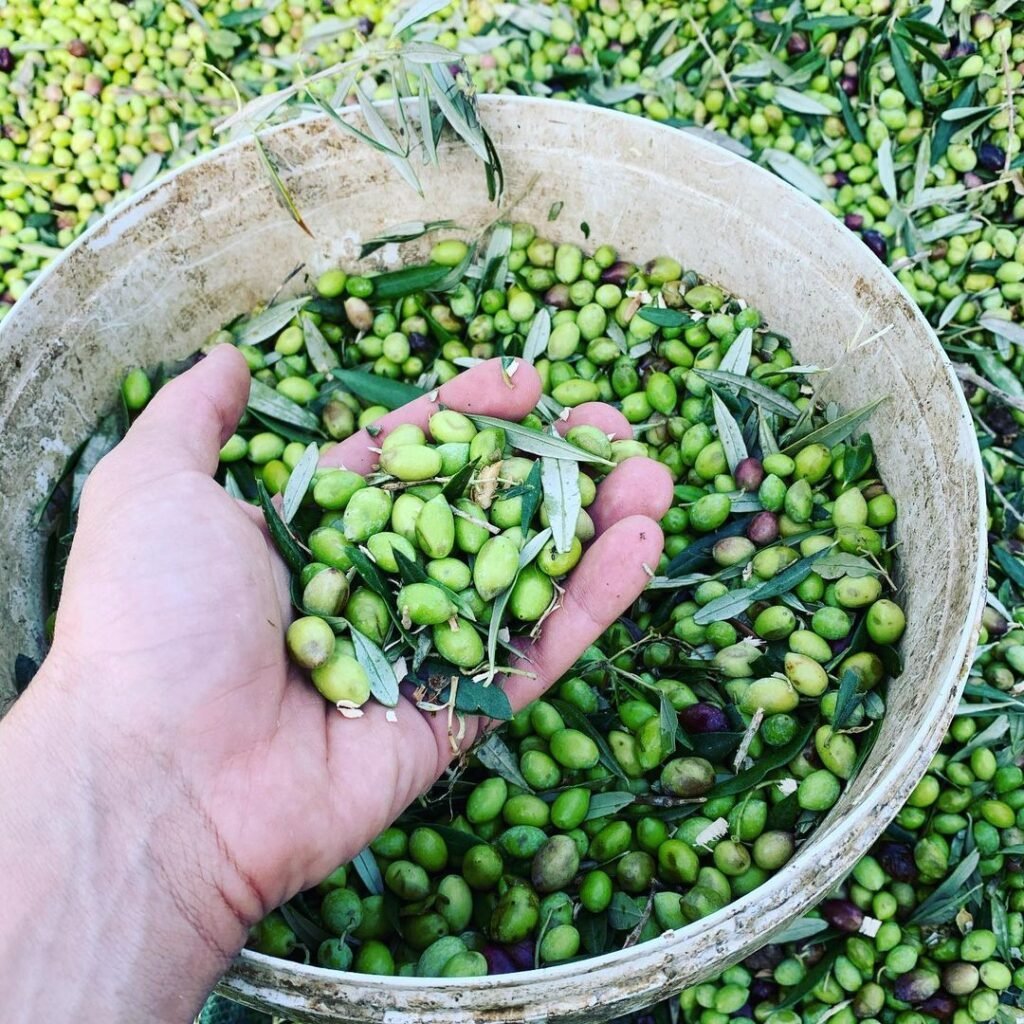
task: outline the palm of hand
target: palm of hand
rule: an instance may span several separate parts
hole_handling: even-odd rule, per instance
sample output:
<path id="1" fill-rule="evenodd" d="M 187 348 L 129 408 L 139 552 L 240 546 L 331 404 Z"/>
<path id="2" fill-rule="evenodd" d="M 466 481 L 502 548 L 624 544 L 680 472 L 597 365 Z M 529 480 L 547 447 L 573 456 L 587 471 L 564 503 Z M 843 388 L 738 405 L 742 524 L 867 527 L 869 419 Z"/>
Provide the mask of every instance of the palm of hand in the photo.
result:
<path id="1" fill-rule="evenodd" d="M 440 775 L 451 757 L 446 716 L 427 717 L 404 698 L 392 723 L 374 702 L 361 719 L 342 719 L 288 662 L 281 637 L 291 615 L 285 567 L 271 547 L 257 511 L 233 501 L 211 478 L 217 451 L 244 407 L 248 376 L 237 353 L 221 350 L 160 393 L 117 451 L 97 469 L 87 488 L 62 600 L 53 656 L 94 684 L 64 696 L 86 701 L 98 734 L 114 738 L 116 762 L 133 766 L 128 779 L 141 810 L 161 803 L 147 786 L 176 786 L 185 794 L 195 820 L 175 825 L 204 835 L 196 847 L 215 849 L 233 883 L 250 897 L 235 909 L 240 918 L 253 918 L 348 860 Z M 522 706 L 557 679 L 584 649 L 636 597 L 661 550 L 657 522 L 672 498 L 667 473 L 646 460 L 633 460 L 618 468 L 600 489 L 594 517 L 600 535 L 575 573 L 564 601 L 529 654 L 537 679 L 512 678 L 505 686 L 514 706 Z M 441 400 L 451 407 L 517 419 L 533 407 L 538 391 L 536 376 L 523 366 L 512 390 L 491 363 L 447 385 Z M 336 448 L 326 460 L 365 473 L 375 461 L 363 432 Z M 613 409 L 576 410 L 573 422 L 589 421 L 621 435 L 629 427 Z M 425 420 L 437 407 L 421 400 L 389 416 L 383 425 Z"/>

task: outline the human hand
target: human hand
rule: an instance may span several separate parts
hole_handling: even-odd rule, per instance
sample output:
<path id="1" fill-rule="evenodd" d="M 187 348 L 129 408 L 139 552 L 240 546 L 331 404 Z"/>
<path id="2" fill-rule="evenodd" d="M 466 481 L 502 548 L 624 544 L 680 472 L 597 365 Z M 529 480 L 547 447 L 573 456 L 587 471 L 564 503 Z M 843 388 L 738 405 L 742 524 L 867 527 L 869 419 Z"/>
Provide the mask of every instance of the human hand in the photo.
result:
<path id="1" fill-rule="evenodd" d="M 79 852 L 89 856 L 80 883 L 101 886 L 112 877 L 129 899 L 147 903 L 124 943 L 140 943 L 134 970 L 152 978 L 145 1000 L 135 995 L 134 1019 L 185 1020 L 242 944 L 248 927 L 276 905 L 351 858 L 441 774 L 451 758 L 447 716 L 428 716 L 403 699 L 393 724 L 373 702 L 361 719 L 343 719 L 288 662 L 282 635 L 292 615 L 285 568 L 271 547 L 258 511 L 231 498 L 212 478 L 220 449 L 247 403 L 248 372 L 238 352 L 225 346 L 162 390 L 88 482 L 65 579 L 53 648 L 34 684 L 0 729 L 0 768 L 23 748 L 39 750 L 59 735 L 61 763 L 79 784 L 58 790 L 76 834 L 56 838 L 64 871 Z M 514 708 L 527 704 L 560 677 L 583 650 L 639 595 L 662 550 L 658 520 L 671 502 L 671 480 L 657 463 L 637 458 L 617 467 L 602 484 L 591 512 L 598 535 L 570 578 L 562 606 L 549 617 L 540 638 L 525 652 L 535 677 L 514 676 L 504 685 Z M 524 363 L 509 381 L 494 360 L 445 384 L 438 399 L 452 409 L 518 420 L 534 407 L 540 391 L 536 372 Z M 368 473 L 380 439 L 361 431 L 329 452 L 324 462 Z M 596 405 L 574 410 L 568 425 L 587 422 L 626 437 L 630 426 L 614 409 Z M 407 421 L 424 426 L 436 405 L 424 397 L 378 422 L 384 431 Z M 126 1011 L 112 997 L 103 1019 L 114 1022 Z M 476 736 L 482 723 L 473 721 L 462 747 Z M 40 783 L 21 765 L 29 790 Z"/>

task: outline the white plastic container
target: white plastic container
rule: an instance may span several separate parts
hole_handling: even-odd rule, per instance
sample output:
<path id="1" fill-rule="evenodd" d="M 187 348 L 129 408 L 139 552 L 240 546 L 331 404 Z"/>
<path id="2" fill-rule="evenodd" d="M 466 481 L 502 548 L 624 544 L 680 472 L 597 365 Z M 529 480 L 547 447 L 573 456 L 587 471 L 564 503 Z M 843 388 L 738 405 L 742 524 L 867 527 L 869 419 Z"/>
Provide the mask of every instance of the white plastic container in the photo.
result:
<path id="1" fill-rule="evenodd" d="M 638 258 L 667 253 L 760 308 L 770 324 L 791 337 L 799 362 L 830 367 L 826 395 L 849 409 L 890 394 L 869 420 L 879 467 L 900 508 L 898 581 L 909 624 L 902 645 L 906 669 L 892 687 L 884 727 L 873 751 L 830 815 L 792 861 L 755 892 L 679 932 L 600 958 L 513 976 L 442 981 L 340 974 L 244 952 L 223 982 L 223 992 L 294 1020 L 399 1024 L 553 1021 L 594 1022 L 654 1002 L 737 961 L 821 898 L 868 849 L 909 793 L 940 741 L 960 694 L 975 644 L 986 579 L 984 494 L 978 450 L 965 402 L 932 330 L 899 285 L 860 241 L 798 192 L 755 166 L 686 133 L 614 112 L 554 101 L 484 97 L 479 106 L 504 163 L 512 218 L 532 222 L 558 241 L 607 242 Z M 0 664 L 11 666 L 17 653 L 38 654 L 42 635 L 41 540 L 32 528 L 32 512 L 72 450 L 101 418 L 126 368 L 186 356 L 223 323 L 270 297 L 293 269 L 305 265 L 285 293 L 330 266 L 355 258 L 358 242 L 400 222 L 451 217 L 471 236 L 496 219 L 480 166 L 459 142 L 443 143 L 441 169 L 424 171 L 425 199 L 416 195 L 375 151 L 318 120 L 273 130 L 265 137 L 315 238 L 305 236 L 280 206 L 250 143 L 228 146 L 148 188 L 85 235 L 44 273 L 0 327 L 0 562 L 6 570 L 0 601 Z M 0 678 L 0 698 L 14 694 L 7 674 Z M 892 325 L 855 353 L 846 348 Z M 404 251 L 423 256 L 425 242 Z"/>

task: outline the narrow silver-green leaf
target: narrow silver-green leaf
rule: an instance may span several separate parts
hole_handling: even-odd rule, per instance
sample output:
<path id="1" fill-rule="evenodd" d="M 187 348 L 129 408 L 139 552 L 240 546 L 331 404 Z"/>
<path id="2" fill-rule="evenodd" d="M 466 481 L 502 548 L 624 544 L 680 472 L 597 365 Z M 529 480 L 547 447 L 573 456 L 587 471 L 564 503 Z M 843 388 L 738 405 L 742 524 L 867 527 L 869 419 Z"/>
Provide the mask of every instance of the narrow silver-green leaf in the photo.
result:
<path id="1" fill-rule="evenodd" d="M 574 461 L 544 456 L 541 460 L 541 472 L 543 495 L 543 505 L 548 515 L 557 551 L 564 554 L 571 549 L 581 505 L 578 465 Z"/>
<path id="2" fill-rule="evenodd" d="M 718 367 L 719 371 L 744 377 L 747 372 L 752 352 L 753 332 L 752 328 L 744 328 L 731 344 L 727 352 L 722 358 Z"/>
<path id="3" fill-rule="evenodd" d="M 341 365 L 338 357 L 310 316 L 303 314 L 301 320 L 306 350 L 313 366 L 317 372 L 325 374 Z"/>
<path id="4" fill-rule="evenodd" d="M 428 222 L 416 221 L 396 224 L 361 244 L 359 258 L 365 258 L 388 244 L 399 244 L 416 240 L 423 236 L 436 230 L 454 227 L 456 222 L 449 219 Z"/>
<path id="5" fill-rule="evenodd" d="M 483 162 L 488 163 L 490 158 L 481 127 L 469 100 L 463 95 L 453 77 L 446 66 L 442 64 L 426 66 L 420 85 L 426 84 L 446 119 L 453 129 Z"/>
<path id="6" fill-rule="evenodd" d="M 384 891 L 384 885 L 382 876 L 371 848 L 367 847 L 353 858 L 352 864 L 357 874 L 368 891 L 373 895 L 382 895 Z"/>
<path id="7" fill-rule="evenodd" d="M 734 472 L 738 463 L 747 458 L 748 454 L 741 430 L 728 408 L 716 392 L 712 391 L 712 401 L 714 416 L 719 438 L 723 448 L 730 470 Z"/>
<path id="8" fill-rule="evenodd" d="M 292 425 L 314 432 L 319 432 L 320 422 L 314 414 L 259 380 L 251 378 L 248 407 L 256 412 Z"/>
<path id="9" fill-rule="evenodd" d="M 452 0 L 420 0 L 414 3 L 399 20 L 392 31 L 392 36 L 397 38 L 402 32 L 447 7 Z"/>
<path id="10" fill-rule="evenodd" d="M 719 369 L 717 370 L 698 370 L 694 372 L 713 385 L 724 386 L 735 392 L 743 392 L 758 406 L 770 412 L 779 414 L 793 420 L 800 415 L 799 409 L 785 397 L 766 385 L 749 377 Z"/>
<path id="11" fill-rule="evenodd" d="M 869 561 L 861 556 L 841 551 L 835 550 L 816 561 L 814 571 L 824 579 L 836 579 L 845 575 L 857 578 L 869 575 L 880 575 L 880 570 Z"/>
<path id="12" fill-rule="evenodd" d="M 232 330 L 237 345 L 257 345 L 280 332 L 299 312 L 309 302 L 310 296 L 301 296 L 271 306 L 261 312 L 238 323 Z"/>
<path id="13" fill-rule="evenodd" d="M 511 446 L 521 451 L 536 455 L 603 465 L 611 467 L 615 464 L 581 449 L 559 437 L 500 419 L 483 415 L 467 414 L 472 421 L 478 426 L 499 428 L 504 430 L 508 441 Z"/>
<path id="14" fill-rule="evenodd" d="M 779 447 L 770 420 L 770 415 L 764 408 L 758 409 L 758 435 L 763 457 L 779 452 Z"/>
<path id="15" fill-rule="evenodd" d="M 368 674 L 372 696 L 385 707 L 393 707 L 397 705 L 399 697 L 398 681 L 393 667 L 379 647 L 357 629 L 351 629 L 351 635 L 355 650 L 355 658 Z"/>
<path id="16" fill-rule="evenodd" d="M 824 183 L 819 174 L 792 154 L 780 150 L 769 148 L 764 151 L 764 157 L 771 170 L 809 197 L 820 202 L 829 201 L 832 197 L 832 192 Z"/>
<path id="17" fill-rule="evenodd" d="M 825 104 L 805 93 L 783 86 L 777 86 L 775 90 L 775 101 L 784 108 L 797 113 L 818 116 L 828 116 L 833 112 Z"/>
<path id="18" fill-rule="evenodd" d="M 268 150 L 258 134 L 253 134 L 253 140 L 262 164 L 280 201 L 294 221 L 306 235 L 313 239 L 313 233 L 305 222 L 295 200 L 280 174 Z"/>
<path id="19" fill-rule="evenodd" d="M 531 326 L 524 343 L 523 360 L 532 365 L 546 350 L 551 331 L 551 319 L 550 314 L 546 308 L 541 308 L 535 315 Z"/>
<path id="20" fill-rule="evenodd" d="M 588 821 L 611 816 L 617 813 L 635 802 L 636 796 L 632 793 L 621 791 L 613 791 L 609 792 L 596 794 L 591 797 L 590 803 L 584 820 Z"/>
<path id="21" fill-rule="evenodd" d="M 979 325 L 985 329 L 1005 339 L 1015 345 L 1024 346 L 1024 327 L 1004 319 L 986 314 L 980 318 Z"/>
<path id="22" fill-rule="evenodd" d="M 317 468 L 319 457 L 318 446 L 314 443 L 310 443 L 290 474 L 282 498 L 282 517 L 285 523 L 290 523 L 301 506 Z"/>
<path id="23" fill-rule="evenodd" d="M 882 396 L 864 406 L 838 417 L 834 420 L 807 434 L 783 448 L 784 454 L 793 454 L 812 444 L 821 444 L 829 448 L 846 439 L 868 419 L 874 411 L 889 396 Z"/>
<path id="24" fill-rule="evenodd" d="M 504 289 L 508 272 L 508 259 L 511 248 L 512 229 L 510 224 L 503 222 L 496 225 L 492 231 L 484 257 L 483 270 L 480 286 L 480 293 L 492 288 Z"/>
<path id="25" fill-rule="evenodd" d="M 733 590 L 711 601 L 698 610 L 694 615 L 694 622 L 699 625 L 707 625 L 715 621 L 732 618 L 744 612 L 753 602 L 755 598 L 757 587 L 748 587 Z"/>
<path id="26" fill-rule="evenodd" d="M 899 197 L 896 181 L 891 142 L 887 134 L 878 150 L 877 158 L 879 178 L 884 190 L 891 201 L 896 202 Z"/>
<path id="27" fill-rule="evenodd" d="M 415 190 L 422 195 L 422 187 L 408 157 L 408 152 L 402 145 L 376 107 L 357 83 L 355 89 L 358 103 L 369 130 L 381 145 L 385 147 L 384 151 L 399 174 Z"/>
<path id="28" fill-rule="evenodd" d="M 807 917 L 799 919 L 791 924 L 780 934 L 774 937 L 773 941 L 779 943 L 799 942 L 818 934 L 828 929 L 829 925 L 825 919 Z"/>
<path id="29" fill-rule="evenodd" d="M 472 754 L 487 768 L 504 778 L 506 782 L 520 787 L 527 792 L 533 791 L 519 769 L 517 759 L 498 733 L 492 733 L 484 742 L 473 748 Z"/>

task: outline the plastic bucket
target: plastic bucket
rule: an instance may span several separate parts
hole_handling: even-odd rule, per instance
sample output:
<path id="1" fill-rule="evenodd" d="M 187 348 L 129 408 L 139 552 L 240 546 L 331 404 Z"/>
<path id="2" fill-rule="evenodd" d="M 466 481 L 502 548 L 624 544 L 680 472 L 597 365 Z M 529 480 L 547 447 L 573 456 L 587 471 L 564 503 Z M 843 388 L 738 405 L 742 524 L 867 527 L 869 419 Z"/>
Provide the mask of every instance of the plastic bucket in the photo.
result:
<path id="1" fill-rule="evenodd" d="M 872 844 L 924 770 L 953 714 L 974 648 L 985 585 L 985 515 L 980 460 L 965 402 L 930 327 L 897 283 L 862 243 L 796 190 L 732 154 L 680 131 L 610 111 L 544 100 L 482 98 L 480 112 L 502 155 L 513 218 L 531 221 L 556 240 L 584 243 L 586 234 L 639 258 L 668 253 L 761 308 L 769 322 L 791 337 L 799 362 L 831 368 L 824 393 L 848 409 L 888 394 L 868 423 L 886 483 L 898 501 L 899 581 L 909 623 L 902 646 L 906 669 L 892 687 L 880 741 L 833 811 L 789 864 L 755 892 L 681 931 L 604 957 L 519 975 L 450 981 L 342 975 L 244 952 L 223 981 L 222 991 L 295 1020 L 402 1023 L 598 1021 L 653 1002 L 734 963 L 821 898 Z M 127 367 L 187 355 L 224 322 L 266 300 L 300 263 L 310 276 L 357 253 L 357 243 L 397 223 L 448 217 L 474 235 L 498 215 L 486 195 L 481 167 L 457 141 L 443 144 L 441 168 L 424 172 L 425 199 L 399 180 L 382 155 L 317 119 L 271 131 L 265 137 L 315 238 L 303 235 L 279 204 L 251 143 L 232 144 L 145 190 L 79 240 L 35 283 L 0 328 L 0 557 L 9 583 L 0 596 L 0 659 L 9 667 L 18 652 L 38 653 L 41 635 L 41 540 L 32 528 L 33 511 L 70 452 L 93 428 Z M 891 329 L 851 354 L 847 347 L 890 325 Z M 298 274 L 285 291 L 304 287 Z"/>

